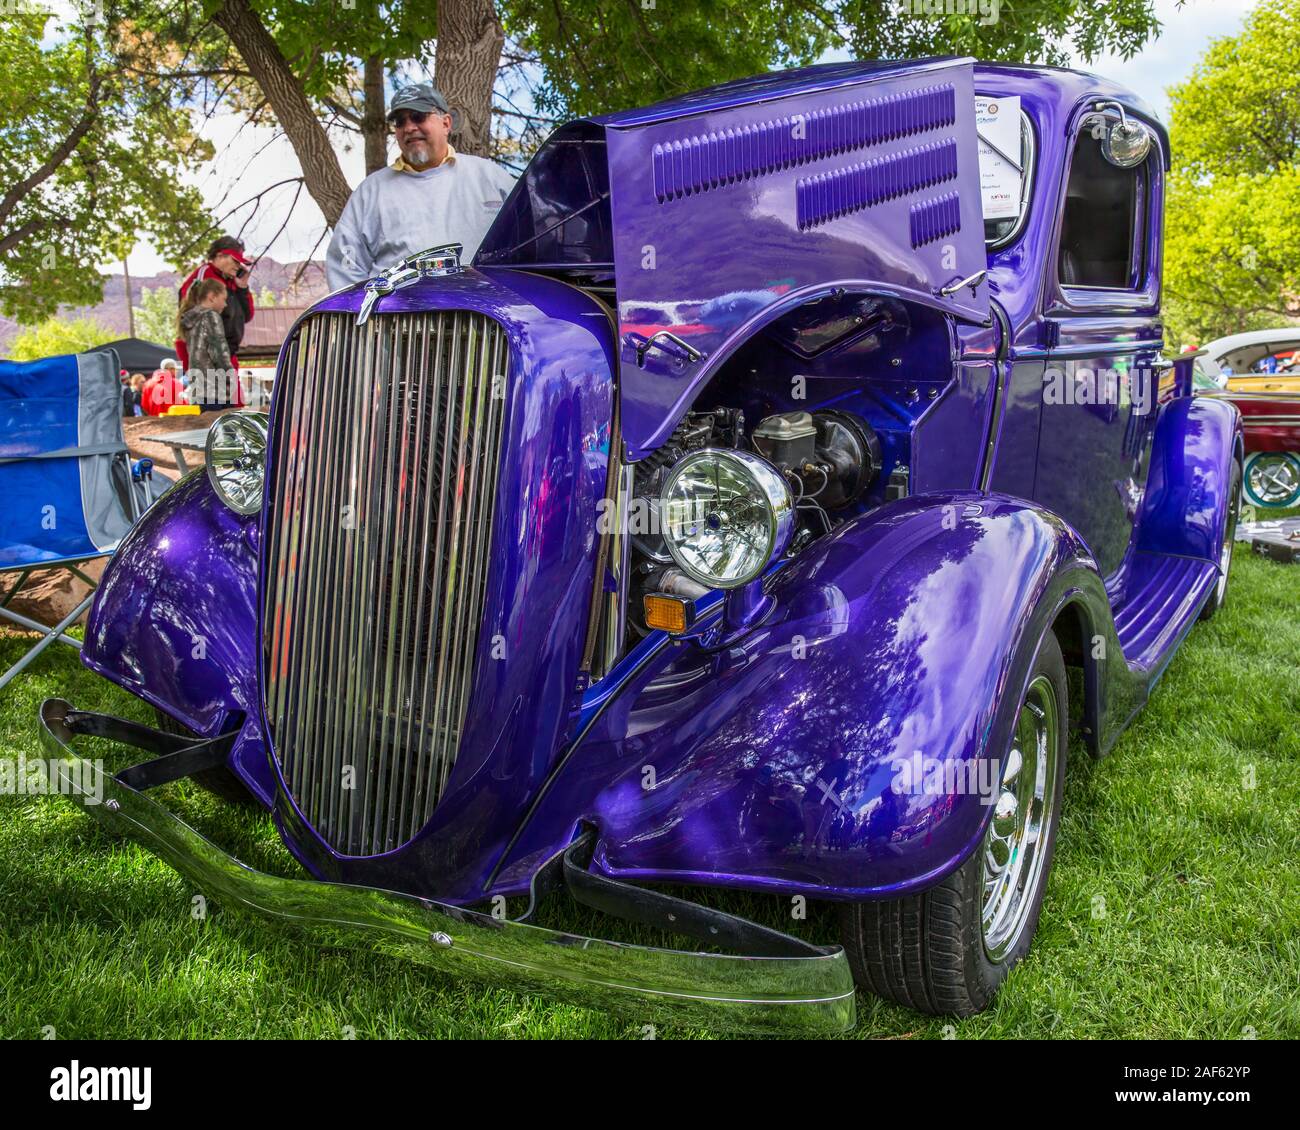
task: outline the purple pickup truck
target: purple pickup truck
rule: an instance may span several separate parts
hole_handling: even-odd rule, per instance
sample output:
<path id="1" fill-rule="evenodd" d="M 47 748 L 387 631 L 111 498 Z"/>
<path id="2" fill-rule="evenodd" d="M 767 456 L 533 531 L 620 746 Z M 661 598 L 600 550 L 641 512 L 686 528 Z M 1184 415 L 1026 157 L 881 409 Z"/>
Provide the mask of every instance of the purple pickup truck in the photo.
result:
<path id="1" fill-rule="evenodd" d="M 856 985 L 925 1012 L 966 1015 L 985 1008 L 1032 942 L 1050 873 L 1071 732 L 1091 756 L 1107 754 L 1190 630 L 1224 603 L 1243 460 L 1239 414 L 1229 402 L 1192 396 L 1191 365 L 1163 359 L 1160 292 L 1167 134 L 1142 101 L 1112 82 L 1073 71 L 946 60 L 839 64 L 765 75 L 557 129 L 530 163 L 470 266 L 454 246 L 431 249 L 318 303 L 297 323 L 280 356 L 271 413 L 229 413 L 212 428 L 206 462 L 144 515 L 110 564 L 89 619 L 83 661 L 158 710 L 159 730 L 46 702 L 41 733 L 65 786 L 88 779 L 75 736 L 111 737 L 156 755 L 80 794 L 88 813 L 145 843 L 214 897 L 448 970 L 654 1020 L 823 1034 L 852 1026 Z M 310 879 L 251 871 L 157 804 L 150 788 L 184 776 L 265 807 Z M 561 896 L 665 934 L 665 948 L 580 937 L 534 924 L 540 901 Z M 743 889 L 773 900 L 762 924 L 682 888 Z M 837 904 L 841 944 L 807 941 L 807 901 Z"/>

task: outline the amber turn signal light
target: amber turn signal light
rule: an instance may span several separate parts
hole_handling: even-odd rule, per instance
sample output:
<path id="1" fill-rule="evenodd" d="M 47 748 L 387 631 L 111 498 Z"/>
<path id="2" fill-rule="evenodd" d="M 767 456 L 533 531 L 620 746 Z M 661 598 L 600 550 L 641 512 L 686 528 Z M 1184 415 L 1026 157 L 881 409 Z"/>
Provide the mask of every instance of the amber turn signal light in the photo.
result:
<path id="1" fill-rule="evenodd" d="M 685 632 L 693 620 L 693 602 L 683 597 L 661 594 L 646 594 L 643 599 L 646 627 L 677 633 Z"/>

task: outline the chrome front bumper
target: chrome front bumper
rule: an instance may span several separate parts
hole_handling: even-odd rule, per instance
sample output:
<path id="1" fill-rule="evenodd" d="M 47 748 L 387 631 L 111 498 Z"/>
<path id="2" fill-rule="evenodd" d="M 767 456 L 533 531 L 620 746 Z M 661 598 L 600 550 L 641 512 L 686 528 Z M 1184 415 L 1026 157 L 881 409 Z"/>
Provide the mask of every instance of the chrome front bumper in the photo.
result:
<path id="1" fill-rule="evenodd" d="M 132 836 L 220 902 L 292 922 L 327 944 L 358 943 L 444 971 L 536 992 L 584 1006 L 617 1013 L 640 1022 L 822 1037 L 849 1030 L 855 1020 L 854 985 L 844 952 L 835 946 L 804 956 L 741 956 L 660 949 L 571 935 L 396 892 L 308 879 L 286 879 L 251 869 L 209 841 L 147 795 L 110 776 L 102 777 L 100 803 L 83 785 L 93 780 L 93 768 L 73 750 L 72 707 L 54 698 L 41 707 L 40 736 L 48 761 L 52 788 L 65 793 L 108 828 Z"/>

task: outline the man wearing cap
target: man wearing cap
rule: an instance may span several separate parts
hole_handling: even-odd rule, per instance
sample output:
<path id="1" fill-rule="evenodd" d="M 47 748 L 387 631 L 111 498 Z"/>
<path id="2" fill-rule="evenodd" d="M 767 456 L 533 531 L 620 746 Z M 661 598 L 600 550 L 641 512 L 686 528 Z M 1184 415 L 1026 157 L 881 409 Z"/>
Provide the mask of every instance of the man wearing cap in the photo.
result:
<path id="1" fill-rule="evenodd" d="M 221 280 L 228 289 L 227 301 L 221 315 L 226 341 L 234 365 L 238 365 L 237 356 L 246 324 L 254 317 L 254 304 L 249 285 L 251 262 L 245 257 L 243 241 L 231 236 L 221 236 L 213 242 L 208 250 L 206 262 L 193 270 L 180 285 L 180 301 L 182 305 L 190 288 L 197 280 L 211 278 Z M 183 370 L 190 368 L 185 340 L 178 337 L 174 343 Z"/>
<path id="2" fill-rule="evenodd" d="M 328 285 L 334 290 L 371 277 L 408 256 L 444 243 L 463 244 L 462 260 L 469 262 L 515 182 L 508 172 L 491 161 L 456 152 L 447 140 L 452 127 L 451 111 L 443 95 L 429 83 L 419 83 L 397 90 L 387 113 L 401 153 L 395 163 L 368 176 L 352 194 L 333 233 L 326 257 Z"/>

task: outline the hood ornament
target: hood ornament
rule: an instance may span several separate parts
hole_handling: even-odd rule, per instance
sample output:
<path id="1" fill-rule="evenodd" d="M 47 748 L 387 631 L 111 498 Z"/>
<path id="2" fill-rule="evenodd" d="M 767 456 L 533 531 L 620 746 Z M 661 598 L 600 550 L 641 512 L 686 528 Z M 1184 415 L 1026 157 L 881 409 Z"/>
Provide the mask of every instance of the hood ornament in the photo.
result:
<path id="1" fill-rule="evenodd" d="M 425 250 L 408 257 L 366 282 L 364 296 L 356 321 L 357 326 L 365 324 L 381 298 L 420 279 L 455 273 L 463 270 L 460 260 L 463 249 L 462 243 L 449 243 Z"/>

